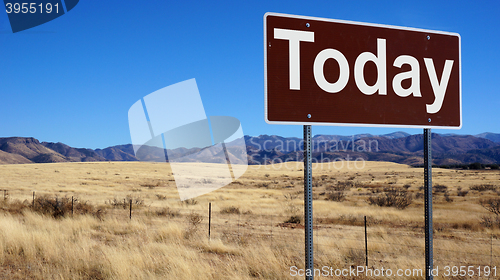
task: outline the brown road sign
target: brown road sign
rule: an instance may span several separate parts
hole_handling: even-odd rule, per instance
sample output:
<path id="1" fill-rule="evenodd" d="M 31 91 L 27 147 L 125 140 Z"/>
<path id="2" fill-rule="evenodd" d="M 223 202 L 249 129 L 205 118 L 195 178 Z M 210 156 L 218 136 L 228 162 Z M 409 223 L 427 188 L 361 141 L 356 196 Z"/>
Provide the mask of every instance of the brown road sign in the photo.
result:
<path id="1" fill-rule="evenodd" d="M 317 18 L 282 14 L 265 13 L 264 20 L 265 92 L 265 114 L 266 122 L 273 124 L 372 126 L 415 127 L 461 129 L 461 67 L 460 34 L 454 33 Z"/>

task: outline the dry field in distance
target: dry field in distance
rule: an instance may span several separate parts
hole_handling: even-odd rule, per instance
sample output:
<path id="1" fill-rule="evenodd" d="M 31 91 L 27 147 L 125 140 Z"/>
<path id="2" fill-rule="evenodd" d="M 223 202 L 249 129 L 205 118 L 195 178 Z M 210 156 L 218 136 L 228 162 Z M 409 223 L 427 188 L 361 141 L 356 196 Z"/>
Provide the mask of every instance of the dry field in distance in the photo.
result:
<path id="1" fill-rule="evenodd" d="M 0 197 L 0 279 L 303 279 L 289 275 L 291 266 L 304 267 L 304 237 L 302 213 L 303 197 L 303 163 L 260 166 L 249 166 L 245 175 L 229 185 L 211 193 L 181 203 L 168 164 L 137 162 L 98 162 L 94 163 L 68 163 L 0 165 L 0 190 L 7 190 Z M 424 263 L 423 169 L 385 162 L 341 162 L 334 164 L 313 164 L 315 268 L 326 266 L 342 269 L 365 264 L 364 231 L 364 215 L 368 222 L 368 267 L 375 269 L 421 269 Z M 443 277 L 444 266 L 475 266 L 497 266 L 500 271 L 500 213 L 493 213 L 500 195 L 500 170 L 457 170 L 433 168 L 434 197 L 434 259 L 441 275 L 435 279 L 489 279 L 476 277 Z M 319 279 L 380 279 L 384 277 L 353 277 L 315 277 Z M 208 203 L 212 204 L 211 235 L 208 239 Z M 74 214 L 70 212 L 71 197 L 76 198 Z M 129 203 L 132 199 L 132 219 L 129 219 Z M 423 279 L 416 276 L 398 279 Z"/>

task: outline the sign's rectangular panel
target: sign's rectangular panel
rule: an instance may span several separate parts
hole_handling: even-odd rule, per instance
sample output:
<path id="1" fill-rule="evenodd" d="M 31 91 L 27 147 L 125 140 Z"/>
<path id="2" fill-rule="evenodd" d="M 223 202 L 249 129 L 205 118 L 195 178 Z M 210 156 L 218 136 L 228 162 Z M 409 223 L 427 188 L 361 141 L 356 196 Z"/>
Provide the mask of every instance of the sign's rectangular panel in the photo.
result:
<path id="1" fill-rule="evenodd" d="M 317 18 L 270 13 L 264 16 L 265 96 L 265 121 L 272 124 L 374 126 L 438 128 L 461 129 L 461 71 L 460 34 L 454 33 Z"/>

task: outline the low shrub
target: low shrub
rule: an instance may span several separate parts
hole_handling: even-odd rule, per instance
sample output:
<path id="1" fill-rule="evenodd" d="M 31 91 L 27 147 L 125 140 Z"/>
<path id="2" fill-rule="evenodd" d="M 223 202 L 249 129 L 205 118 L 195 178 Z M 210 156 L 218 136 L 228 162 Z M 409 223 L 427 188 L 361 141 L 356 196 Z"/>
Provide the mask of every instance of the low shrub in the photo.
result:
<path id="1" fill-rule="evenodd" d="M 187 217 L 188 222 L 189 226 L 185 229 L 184 234 L 184 238 L 186 239 L 190 239 L 196 235 L 198 231 L 198 227 L 201 222 L 203 221 L 203 217 L 201 215 L 194 212 L 191 212 Z"/>
<path id="2" fill-rule="evenodd" d="M 489 199 L 482 199 L 479 201 L 480 205 L 484 208 L 489 212 L 494 214 L 499 217 L 500 213 L 500 198 L 491 198 Z"/>
<path id="3" fill-rule="evenodd" d="M 200 214 L 192 212 L 192 213 L 189 214 L 188 217 L 189 224 L 194 227 L 198 226 L 203 220 L 203 218 Z"/>
<path id="4" fill-rule="evenodd" d="M 453 200 L 450 196 L 449 192 L 445 192 L 444 195 L 445 201 L 448 202 L 453 202 Z"/>
<path id="5" fill-rule="evenodd" d="M 156 211 L 156 215 L 158 216 L 162 216 L 169 217 L 171 218 L 180 216 L 180 214 L 179 210 L 175 210 L 168 207 L 164 207 Z"/>
<path id="6" fill-rule="evenodd" d="M 22 214 L 25 209 L 30 209 L 32 204 L 26 200 L 25 199 L 22 203 L 20 200 L 14 200 L 6 199 L 8 200 L 4 200 L 0 201 L 0 210 L 11 213 L 12 214 Z"/>
<path id="7" fill-rule="evenodd" d="M 182 204 L 187 205 L 197 205 L 198 203 L 199 202 L 195 199 L 187 199 L 183 201 L 182 200 Z"/>
<path id="8" fill-rule="evenodd" d="M 138 197 L 132 197 L 131 195 L 127 195 L 125 198 L 121 199 L 117 199 L 116 197 L 105 202 L 105 204 L 107 204 L 113 207 L 114 208 L 121 208 L 126 209 L 130 207 L 130 203 L 132 200 L 132 204 L 137 207 L 138 206 L 142 206 L 144 205 L 144 201 L 142 198 Z"/>
<path id="9" fill-rule="evenodd" d="M 475 185 L 469 188 L 471 189 L 469 190 L 473 190 L 481 192 L 491 190 L 491 191 L 495 191 L 497 188 L 496 186 L 489 184 L 482 184 L 480 185 Z"/>
<path id="10" fill-rule="evenodd" d="M 488 228 L 499 228 L 500 226 L 500 217 L 498 216 L 494 216 L 489 215 L 481 217 L 480 224 L 485 227 Z"/>
<path id="11" fill-rule="evenodd" d="M 464 191 L 459 190 L 458 192 L 457 190 L 457 195 L 463 197 L 465 197 L 468 193 L 469 191 L 468 190 L 464 190 Z"/>
<path id="12" fill-rule="evenodd" d="M 44 195 L 35 198 L 34 202 L 31 206 L 31 210 L 42 214 L 51 216 L 55 218 L 60 218 L 72 213 L 72 203 L 73 205 L 73 213 L 84 214 L 88 214 L 93 212 L 94 207 L 85 201 L 81 201 L 77 198 L 73 198 L 73 204 L 71 198 L 65 197 L 61 198 L 57 197 L 51 197 Z M 29 203 L 24 203 L 24 205 L 29 205 Z"/>
<path id="13" fill-rule="evenodd" d="M 331 185 L 326 188 L 327 190 L 334 191 L 346 191 L 350 189 L 356 185 L 353 181 L 348 180 L 346 181 L 338 181 L 336 185 Z"/>
<path id="14" fill-rule="evenodd" d="M 341 202 L 345 200 L 346 195 L 344 191 L 332 191 L 328 193 L 327 192 L 325 200 L 329 200 L 339 202 Z"/>
<path id="15" fill-rule="evenodd" d="M 284 223 L 288 223 L 299 224 L 301 223 L 301 217 L 297 215 L 292 215 L 294 216 L 290 216 Z"/>
<path id="16" fill-rule="evenodd" d="M 239 214 L 241 213 L 239 208 L 238 207 L 231 206 L 223 208 L 220 212 L 222 214 Z"/>
<path id="17" fill-rule="evenodd" d="M 349 249 L 349 250 L 344 256 L 344 260 L 347 265 L 355 266 L 359 266 L 364 264 L 365 260 L 365 254 L 364 250 L 360 249 Z"/>
<path id="18" fill-rule="evenodd" d="M 160 200 L 166 200 L 167 197 L 165 195 L 157 194 L 156 195 L 157 199 Z"/>
<path id="19" fill-rule="evenodd" d="M 448 187 L 444 185 L 440 184 L 435 184 L 433 187 L 435 193 L 440 193 L 438 192 L 444 193 L 446 192 Z"/>
<path id="20" fill-rule="evenodd" d="M 368 198 L 368 203 L 371 205 L 375 205 L 383 207 L 394 207 L 398 209 L 404 209 L 411 204 L 413 199 L 411 194 L 406 189 L 390 188 L 386 188 L 383 193 L 377 196 Z"/>
<path id="21" fill-rule="evenodd" d="M 355 178 L 353 177 L 352 177 L 348 179 L 350 180 L 345 181 L 341 181 L 337 182 L 337 186 L 333 187 L 335 191 L 345 191 L 351 189 L 355 184 L 352 180 Z"/>

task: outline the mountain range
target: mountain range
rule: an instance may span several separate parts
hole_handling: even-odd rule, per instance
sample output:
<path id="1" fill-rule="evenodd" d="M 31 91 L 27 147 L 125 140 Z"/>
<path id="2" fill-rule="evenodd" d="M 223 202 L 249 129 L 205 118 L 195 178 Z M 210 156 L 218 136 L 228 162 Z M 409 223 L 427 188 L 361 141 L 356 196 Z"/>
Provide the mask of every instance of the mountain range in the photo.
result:
<path id="1" fill-rule="evenodd" d="M 413 165 L 423 165 L 423 134 L 410 135 L 404 132 L 395 132 L 383 135 L 359 134 L 350 136 L 328 135 L 315 135 L 312 139 L 313 158 L 317 161 L 332 161 L 342 159 L 360 159 L 374 161 L 387 161 Z M 0 164 L 46 163 L 57 162 L 123 161 L 138 161 L 131 144 L 120 145 L 99 149 L 75 148 L 62 143 L 42 142 L 32 137 L 8 137 L 0 139 Z M 468 164 L 478 162 L 485 164 L 500 163 L 500 134 L 492 133 L 482 133 L 477 135 L 432 134 L 432 149 L 433 163 L 439 165 Z M 264 164 L 303 160 L 302 145 L 302 138 L 261 135 L 256 137 L 250 136 L 245 136 L 246 149 L 249 164 Z M 180 148 L 170 152 L 180 155 L 186 155 L 187 161 L 195 161 L 216 162 L 210 160 L 215 156 L 206 152 L 194 153 L 203 150 L 199 148 L 188 149 Z M 140 158 L 149 161 L 163 161 L 166 153 L 163 149 L 152 147 L 146 147 L 147 157 Z M 232 152 L 243 152 L 233 148 Z M 227 143 L 228 148 L 232 143 Z"/>

